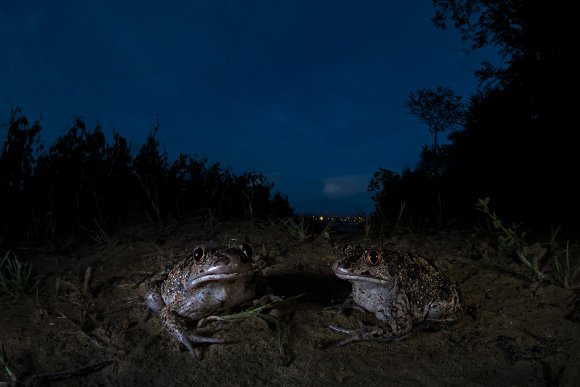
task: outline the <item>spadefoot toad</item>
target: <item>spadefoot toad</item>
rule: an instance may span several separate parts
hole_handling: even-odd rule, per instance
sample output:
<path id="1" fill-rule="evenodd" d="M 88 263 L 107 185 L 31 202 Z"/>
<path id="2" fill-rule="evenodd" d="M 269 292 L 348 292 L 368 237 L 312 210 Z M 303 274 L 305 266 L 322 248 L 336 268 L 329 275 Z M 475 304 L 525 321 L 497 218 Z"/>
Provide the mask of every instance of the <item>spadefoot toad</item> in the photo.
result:
<path id="1" fill-rule="evenodd" d="M 149 283 L 145 296 L 145 300 L 149 309 L 158 314 L 165 329 L 195 357 L 194 343 L 222 343 L 222 339 L 200 336 L 198 330 L 191 331 L 186 325 L 188 319 L 198 322 L 202 319 L 220 311 L 226 310 L 249 300 L 255 296 L 254 272 L 251 259 L 252 249 L 243 243 L 236 247 L 217 247 L 211 248 L 203 244 L 195 246 L 185 258 L 174 266 L 169 272 L 160 279 Z"/>
<path id="2" fill-rule="evenodd" d="M 337 344 L 342 345 L 355 341 L 372 340 L 388 341 L 401 339 L 410 334 L 418 324 L 435 327 L 457 321 L 462 316 L 462 308 L 457 287 L 427 259 L 408 251 L 396 251 L 373 246 L 364 247 L 355 242 L 350 242 L 344 247 L 343 252 L 333 264 L 334 273 L 340 278 L 352 283 L 352 299 L 356 305 L 375 315 L 378 320 L 377 326 L 360 325 L 358 329 L 353 330 L 332 326 L 334 330 L 350 335 L 346 338 Z"/>

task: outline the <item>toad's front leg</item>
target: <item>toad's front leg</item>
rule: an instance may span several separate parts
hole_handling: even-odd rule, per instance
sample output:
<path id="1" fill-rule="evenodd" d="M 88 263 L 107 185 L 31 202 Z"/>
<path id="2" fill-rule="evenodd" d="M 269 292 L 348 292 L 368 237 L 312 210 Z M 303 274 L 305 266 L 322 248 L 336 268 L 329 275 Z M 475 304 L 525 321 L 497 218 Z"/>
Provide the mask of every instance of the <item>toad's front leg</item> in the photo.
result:
<path id="1" fill-rule="evenodd" d="M 367 311 L 359 305 L 355 303 L 352 293 L 350 293 L 346 299 L 346 300 L 341 303 L 329 306 L 324 308 L 325 311 L 332 311 L 337 313 L 342 314 L 349 310 L 355 310 L 359 312 L 366 313 Z"/>
<path id="2" fill-rule="evenodd" d="M 145 294 L 145 302 L 148 310 L 157 314 L 162 310 L 165 305 L 165 303 L 161 295 L 161 287 L 163 283 L 163 280 L 155 280 L 157 281 L 152 281 L 147 284 L 147 288 Z"/>
<path id="3" fill-rule="evenodd" d="M 198 335 L 194 332 L 189 332 L 189 329 L 186 323 L 186 319 L 178 314 L 168 306 L 166 306 L 161 311 L 159 317 L 161 322 L 170 335 L 174 337 L 179 343 L 185 346 L 194 358 L 197 356 L 196 352 L 193 346 L 194 342 L 196 344 L 202 343 L 205 344 L 224 343 L 223 339 L 207 337 Z"/>

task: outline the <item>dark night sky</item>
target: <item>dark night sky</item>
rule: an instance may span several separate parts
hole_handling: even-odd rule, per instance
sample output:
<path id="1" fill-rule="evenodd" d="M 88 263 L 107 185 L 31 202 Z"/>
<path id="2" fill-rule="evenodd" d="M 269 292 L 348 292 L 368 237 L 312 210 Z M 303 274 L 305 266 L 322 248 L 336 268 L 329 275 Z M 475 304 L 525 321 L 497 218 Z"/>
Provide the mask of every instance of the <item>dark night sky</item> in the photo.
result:
<path id="1" fill-rule="evenodd" d="M 357 213 L 374 209 L 366 188 L 373 173 L 381 167 L 399 172 L 405 167 L 415 167 L 422 145 L 433 142 L 429 130 L 405 109 L 404 102 L 408 94 L 424 87 L 449 86 L 466 99 L 478 85 L 473 73 L 487 57 L 483 53 L 465 54 L 466 45 L 455 30 L 438 31 L 429 20 L 433 14 L 432 1 L 310 0 L 194 0 L 187 1 L 21 0 L 1 2 L 0 9 L 0 122 L 8 121 L 10 108 L 20 105 L 28 119 L 42 118 L 42 140 L 49 145 L 71 125 L 74 116 L 81 116 L 92 130 L 98 120 L 110 139 L 113 128 L 132 141 L 134 150 L 139 148 L 160 117 L 159 139 L 173 161 L 180 152 L 199 155 L 231 167 L 236 174 L 254 170 L 265 174 L 298 212 Z"/>

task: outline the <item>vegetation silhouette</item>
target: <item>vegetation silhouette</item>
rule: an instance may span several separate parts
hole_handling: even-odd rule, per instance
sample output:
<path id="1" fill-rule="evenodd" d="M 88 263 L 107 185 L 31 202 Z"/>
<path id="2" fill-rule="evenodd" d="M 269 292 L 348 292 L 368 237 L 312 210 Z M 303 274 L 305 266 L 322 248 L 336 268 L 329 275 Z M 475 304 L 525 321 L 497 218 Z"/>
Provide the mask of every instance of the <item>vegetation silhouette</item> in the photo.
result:
<path id="1" fill-rule="evenodd" d="M 195 214 L 216 219 L 253 219 L 284 218 L 294 214 L 286 196 L 273 191 L 273 186 L 261 173 L 247 172 L 239 176 L 217 163 L 209 165 L 207 160 L 195 155 L 180 154 L 173 163 L 169 163 L 167 153 L 162 149 L 156 137 L 159 127 L 158 122 L 133 158 L 131 145 L 120 133 L 114 132 L 112 143 L 108 143 L 104 133 L 98 124 L 91 132 L 81 118 L 75 118 L 70 128 L 46 150 L 39 140 L 41 125 L 39 120 L 30 123 L 20 108 L 11 109 L 9 122 L 3 125 L 8 132 L 0 156 L 0 236 L 6 243 L 30 240 L 56 245 L 60 238 L 77 235 L 88 235 L 105 237 L 125 222 L 145 219 L 158 226 L 187 215 Z"/>
<path id="2" fill-rule="evenodd" d="M 520 221 L 532 224 L 577 226 L 580 219 L 580 189 L 576 183 L 577 147 L 574 130 L 570 127 L 575 117 L 571 102 L 577 99 L 572 81 L 576 76 L 572 58 L 573 23 L 570 19 L 574 13 L 559 2 L 525 1 L 435 0 L 434 25 L 443 29 L 451 26 L 459 30 L 464 41 L 472 42 L 472 51 L 487 46 L 497 47 L 505 62 L 504 67 L 497 67 L 485 61 L 475 75 L 481 85 L 465 104 L 457 100 L 449 104 L 439 103 L 444 95 L 453 96 L 451 89 L 421 90 L 410 95 L 406 102 L 409 111 L 429 126 L 429 130 L 436 135 L 446 129 L 451 129 L 448 135 L 450 143 L 438 146 L 437 136 L 433 145 L 424 147 L 416 168 L 404 170 L 400 175 L 381 168 L 376 172 L 368 189 L 373 191 L 377 217 L 392 219 L 400 211 L 401 203 L 405 203 L 404 220 L 430 224 L 453 219 L 472 221 L 476 219 L 475 203 L 482 197 L 491 197 L 498 212 L 503 213 L 509 222 Z"/>
<path id="3" fill-rule="evenodd" d="M 480 0 L 434 0 L 435 15 L 432 22 L 439 28 L 455 27 L 474 50 L 491 45 L 498 49 L 505 62 L 502 68 L 485 61 L 475 75 L 481 85 L 468 100 L 463 100 L 449 88 L 425 89 L 409 94 L 406 105 L 410 113 L 416 115 L 434 135 L 433 144 L 424 146 L 415 168 L 396 173 L 380 167 L 369 183 L 375 205 L 374 216 L 383 224 L 443 225 L 452 220 L 471 222 L 478 219 L 475 202 L 489 196 L 507 223 L 522 222 L 554 226 L 577 226 L 580 219 L 580 186 L 576 183 L 577 145 L 573 128 L 574 112 L 576 70 L 572 56 L 574 13 L 559 2 L 499 0 L 492 2 Z M 18 107 L 12 110 L 0 159 L 0 235 L 17 239 L 25 236 L 38 240 L 54 240 L 57 235 L 111 229 L 134 216 L 145 215 L 153 224 L 162 225 L 173 218 L 193 213 L 206 213 L 208 217 L 239 219 L 276 217 L 283 218 L 293 213 L 286 196 L 272 192 L 272 185 L 260 173 L 248 172 L 238 176 L 218 163 L 210 165 L 202 157 L 182 154 L 171 164 L 156 138 L 158 123 L 133 158 L 131 144 L 116 132 L 108 144 L 99 124 L 90 132 L 80 118 L 74 119 L 71 128 L 46 151 L 39 142 L 40 121 L 29 122 Z M 441 144 L 438 136 L 447 131 L 449 143 Z"/>

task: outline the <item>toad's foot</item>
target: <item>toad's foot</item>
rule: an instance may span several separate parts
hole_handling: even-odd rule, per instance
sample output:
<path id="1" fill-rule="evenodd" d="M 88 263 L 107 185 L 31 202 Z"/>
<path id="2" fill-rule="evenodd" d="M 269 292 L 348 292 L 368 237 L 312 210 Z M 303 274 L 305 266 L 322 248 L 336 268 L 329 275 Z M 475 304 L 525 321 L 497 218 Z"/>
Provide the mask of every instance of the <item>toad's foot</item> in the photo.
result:
<path id="1" fill-rule="evenodd" d="M 197 335 L 196 333 L 188 333 L 188 328 L 185 323 L 183 318 L 168 308 L 164 308 L 160 314 L 160 319 L 162 323 L 171 336 L 172 336 L 181 344 L 185 346 L 193 357 L 197 357 L 197 353 L 193 346 L 194 343 L 199 344 L 209 344 L 222 343 L 226 340 Z"/>
<path id="2" fill-rule="evenodd" d="M 393 333 L 392 329 L 379 326 L 372 326 L 366 325 L 359 321 L 358 324 L 359 324 L 358 328 L 354 330 L 336 326 L 330 324 L 329 328 L 335 331 L 348 335 L 349 337 L 339 341 L 334 345 L 339 347 L 353 342 L 364 341 L 379 341 L 383 342 L 390 341 L 398 341 L 407 337 L 413 333 L 411 329 L 402 331 L 397 334 Z"/>

